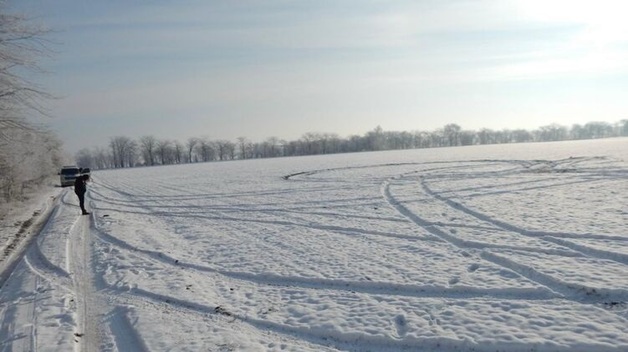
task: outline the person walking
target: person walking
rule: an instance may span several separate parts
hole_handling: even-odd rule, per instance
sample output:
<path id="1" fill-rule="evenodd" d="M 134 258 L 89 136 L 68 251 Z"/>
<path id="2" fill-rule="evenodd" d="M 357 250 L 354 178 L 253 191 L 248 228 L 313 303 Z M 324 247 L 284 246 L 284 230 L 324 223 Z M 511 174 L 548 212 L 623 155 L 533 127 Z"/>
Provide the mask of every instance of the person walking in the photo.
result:
<path id="1" fill-rule="evenodd" d="M 79 204 L 82 211 L 82 215 L 86 215 L 90 214 L 86 210 L 84 206 L 84 196 L 86 192 L 86 183 L 89 179 L 89 175 L 81 175 L 75 179 L 74 187 L 74 191 L 78 197 L 79 199 Z"/>

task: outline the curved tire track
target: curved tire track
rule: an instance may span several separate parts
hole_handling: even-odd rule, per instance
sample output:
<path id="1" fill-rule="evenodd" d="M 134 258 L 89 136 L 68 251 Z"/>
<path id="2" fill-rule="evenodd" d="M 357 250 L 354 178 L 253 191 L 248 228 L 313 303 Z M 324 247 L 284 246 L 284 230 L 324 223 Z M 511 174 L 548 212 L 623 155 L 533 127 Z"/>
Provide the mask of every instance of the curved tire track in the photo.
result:
<path id="1" fill-rule="evenodd" d="M 613 290 L 602 293 L 592 288 L 564 283 L 525 265 L 517 263 L 505 257 L 491 253 L 485 250 L 493 247 L 489 244 L 483 244 L 466 241 L 451 235 L 441 230 L 408 209 L 395 198 L 390 189 L 390 182 L 404 178 L 409 174 L 390 178 L 382 183 L 381 192 L 383 196 L 390 205 L 394 209 L 414 223 L 455 246 L 461 249 L 475 249 L 480 250 L 480 258 L 511 271 L 536 283 L 567 299 L 590 303 L 602 303 L 612 299 L 627 300 L 627 292 L 608 293 Z M 493 219 L 481 213 L 468 208 L 448 198 L 438 195 L 427 186 L 425 178 L 420 177 L 420 185 L 425 193 L 433 198 L 443 202 L 453 209 L 474 217 L 479 220 L 492 224 L 501 229 L 517 233 L 524 236 L 539 238 L 560 245 L 564 245 L 564 241 L 557 241 L 547 237 L 551 233 L 534 233 L 499 220 Z M 625 265 L 623 255 L 613 257 L 602 251 L 591 250 L 587 251 L 579 251 L 576 246 L 566 246 L 569 250 L 574 251 L 584 256 L 592 256 L 602 254 L 600 259 L 618 260 Z"/>

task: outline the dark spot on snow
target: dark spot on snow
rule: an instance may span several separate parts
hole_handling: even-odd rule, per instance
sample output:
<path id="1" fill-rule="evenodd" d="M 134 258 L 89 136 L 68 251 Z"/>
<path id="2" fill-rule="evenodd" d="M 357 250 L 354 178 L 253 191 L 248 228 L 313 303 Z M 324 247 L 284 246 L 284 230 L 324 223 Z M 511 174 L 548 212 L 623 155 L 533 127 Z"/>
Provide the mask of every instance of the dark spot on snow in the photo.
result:
<path id="1" fill-rule="evenodd" d="M 598 294 L 597 290 L 594 288 L 581 288 L 581 290 L 583 290 L 587 296 L 596 295 Z"/>
<path id="2" fill-rule="evenodd" d="M 20 228 L 19 232 L 17 233 L 24 233 L 29 226 L 33 223 L 33 219 L 32 218 L 25 221 Z"/>
<path id="3" fill-rule="evenodd" d="M 470 272 L 474 272 L 479 268 L 479 264 L 475 263 L 473 264 L 472 264 L 468 267 L 468 271 Z"/>
<path id="4" fill-rule="evenodd" d="M 111 215 L 107 214 L 105 214 L 101 217 L 108 217 Z"/>
<path id="5" fill-rule="evenodd" d="M 179 262 L 179 260 L 175 260 L 175 264 L 178 264 Z"/>
<path id="6" fill-rule="evenodd" d="M 215 313 L 216 313 L 227 316 L 232 316 L 232 313 L 228 312 L 227 310 L 220 306 L 218 306 L 214 309 Z"/>
<path id="7" fill-rule="evenodd" d="M 15 224 L 16 227 L 19 226 L 19 228 L 17 232 L 13 238 L 4 249 L 4 255 L 9 256 L 18 246 L 21 242 L 30 226 L 33 224 L 33 218 L 27 220 L 22 223 L 17 221 Z"/>
<path id="8" fill-rule="evenodd" d="M 74 333 L 74 336 L 79 337 L 81 337 L 85 335 L 82 333 Z"/>
<path id="9" fill-rule="evenodd" d="M 609 309 L 621 308 L 625 308 L 627 306 L 626 302 L 612 301 L 608 302 L 604 302 L 603 304 L 603 307 Z"/>
<path id="10" fill-rule="evenodd" d="M 404 326 L 406 325 L 406 321 L 405 316 L 401 315 L 399 315 L 395 317 L 395 322 L 400 326 Z"/>

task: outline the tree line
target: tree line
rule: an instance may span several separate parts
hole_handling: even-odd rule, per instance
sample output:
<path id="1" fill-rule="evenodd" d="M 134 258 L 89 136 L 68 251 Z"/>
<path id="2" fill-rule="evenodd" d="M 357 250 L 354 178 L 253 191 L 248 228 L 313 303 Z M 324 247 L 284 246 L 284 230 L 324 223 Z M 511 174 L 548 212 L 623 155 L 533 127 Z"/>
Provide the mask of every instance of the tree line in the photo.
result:
<path id="1" fill-rule="evenodd" d="M 271 136 L 262 142 L 253 142 L 244 136 L 232 141 L 222 139 L 214 140 L 204 137 L 191 137 L 184 142 L 168 139 L 162 139 L 149 135 L 134 139 L 124 136 L 116 136 L 111 138 L 108 146 L 80 150 L 76 156 L 77 165 L 97 169 L 119 168 L 232 160 L 358 152 L 477 145 L 484 144 L 519 143 L 532 142 L 557 141 L 628 136 L 628 118 L 613 124 L 605 122 L 590 122 L 583 125 L 575 124 L 570 127 L 552 124 L 531 131 L 522 129 L 508 130 L 493 130 L 484 128 L 477 131 L 462 129 L 458 124 L 448 124 L 434 131 L 397 132 L 393 131 L 385 131 L 379 126 L 363 135 L 354 135 L 344 138 L 332 133 L 306 133 L 299 139 L 290 141 Z"/>
<path id="2" fill-rule="evenodd" d="M 33 187 L 43 184 L 50 175 L 55 173 L 62 161 L 62 145 L 56 135 L 43 127 L 27 119 L 36 115 L 47 115 L 41 103 L 50 97 L 36 85 L 25 78 L 25 74 L 39 71 L 36 60 L 47 53 L 44 37 L 46 30 L 32 24 L 26 17 L 9 13 L 6 8 L 6 3 L 0 0 L 0 194 L 0 202 L 7 202 L 23 196 L 25 187 Z"/>

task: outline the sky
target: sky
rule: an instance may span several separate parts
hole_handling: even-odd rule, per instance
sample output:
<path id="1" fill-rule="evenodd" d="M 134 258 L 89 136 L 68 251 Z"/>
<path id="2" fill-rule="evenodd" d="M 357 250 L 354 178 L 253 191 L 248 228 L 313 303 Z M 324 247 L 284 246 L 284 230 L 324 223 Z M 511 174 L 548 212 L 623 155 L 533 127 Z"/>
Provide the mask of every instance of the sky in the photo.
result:
<path id="1" fill-rule="evenodd" d="M 106 146 L 112 136 L 140 137 L 146 135 L 183 141 L 191 137 L 234 140 L 241 135 L 257 142 L 272 136 L 293 141 L 308 132 L 338 133 L 341 137 L 365 133 L 379 125 L 385 130 L 400 131 L 433 130 L 453 122 L 465 129 L 532 129 L 553 123 L 565 125 L 595 121 L 617 122 L 628 117 L 628 24 L 622 16 L 628 12 L 628 2 L 617 0 L 578 1 L 558 0 L 417 0 L 413 1 L 337 0 L 304 1 L 124 0 L 99 1 L 93 0 L 8 0 L 11 9 L 24 13 L 49 29 L 51 54 L 39 62 L 46 73 L 33 78 L 58 99 L 48 102 L 51 117 L 46 122 L 58 133 L 70 153 L 86 147 Z"/>

